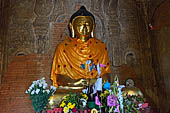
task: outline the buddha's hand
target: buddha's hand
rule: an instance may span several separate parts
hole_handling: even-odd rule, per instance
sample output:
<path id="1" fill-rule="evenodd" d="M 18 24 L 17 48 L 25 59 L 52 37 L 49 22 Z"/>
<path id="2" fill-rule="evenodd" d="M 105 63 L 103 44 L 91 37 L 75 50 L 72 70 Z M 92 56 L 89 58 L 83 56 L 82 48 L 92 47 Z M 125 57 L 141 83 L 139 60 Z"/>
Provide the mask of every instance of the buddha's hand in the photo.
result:
<path id="1" fill-rule="evenodd" d="M 80 86 L 80 85 L 84 86 L 88 84 L 87 80 L 85 79 L 81 79 L 73 83 L 68 83 L 69 85 Z"/>

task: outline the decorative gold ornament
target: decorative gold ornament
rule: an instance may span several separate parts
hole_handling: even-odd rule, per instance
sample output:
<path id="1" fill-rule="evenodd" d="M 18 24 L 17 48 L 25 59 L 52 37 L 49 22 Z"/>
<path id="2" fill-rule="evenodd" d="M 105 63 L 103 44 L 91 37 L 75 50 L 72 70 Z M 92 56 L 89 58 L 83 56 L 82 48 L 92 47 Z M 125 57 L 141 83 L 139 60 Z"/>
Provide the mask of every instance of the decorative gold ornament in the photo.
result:
<path id="1" fill-rule="evenodd" d="M 122 95 L 125 96 L 127 95 L 132 96 L 139 96 L 143 97 L 143 94 L 140 89 L 136 88 L 134 85 L 134 81 L 132 79 L 128 79 L 127 81 L 126 79 L 126 87 L 122 89 Z"/>
<path id="2" fill-rule="evenodd" d="M 139 96 L 143 97 L 143 94 L 138 88 L 134 87 L 126 87 L 122 89 L 122 95 L 125 96 L 127 95 L 132 96 Z"/>

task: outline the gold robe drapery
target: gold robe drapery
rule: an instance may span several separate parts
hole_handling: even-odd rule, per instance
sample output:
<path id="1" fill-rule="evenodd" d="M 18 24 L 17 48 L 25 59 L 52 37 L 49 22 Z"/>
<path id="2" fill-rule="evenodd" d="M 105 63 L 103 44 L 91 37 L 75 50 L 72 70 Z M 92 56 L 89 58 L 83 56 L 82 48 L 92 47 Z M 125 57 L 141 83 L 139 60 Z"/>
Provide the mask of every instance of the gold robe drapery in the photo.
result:
<path id="1" fill-rule="evenodd" d="M 66 75 L 72 79 L 91 78 L 97 78 L 98 74 L 98 72 L 94 69 L 91 71 L 89 71 L 89 69 L 86 65 L 84 70 L 81 68 L 81 64 L 86 64 L 86 63 L 87 60 L 92 60 L 95 65 L 99 64 L 98 63 L 104 64 L 107 66 L 101 68 L 101 76 L 106 73 L 110 73 L 110 67 L 108 55 L 107 48 L 104 43 L 103 43 L 99 40 L 96 38 L 90 38 L 87 42 L 83 42 L 79 39 L 75 38 L 71 38 L 67 36 L 63 42 L 62 42 L 57 46 L 53 60 L 52 68 L 51 73 L 51 80 L 53 81 L 53 85 L 57 87 L 58 87 L 57 80 L 57 76 L 59 76 Z"/>

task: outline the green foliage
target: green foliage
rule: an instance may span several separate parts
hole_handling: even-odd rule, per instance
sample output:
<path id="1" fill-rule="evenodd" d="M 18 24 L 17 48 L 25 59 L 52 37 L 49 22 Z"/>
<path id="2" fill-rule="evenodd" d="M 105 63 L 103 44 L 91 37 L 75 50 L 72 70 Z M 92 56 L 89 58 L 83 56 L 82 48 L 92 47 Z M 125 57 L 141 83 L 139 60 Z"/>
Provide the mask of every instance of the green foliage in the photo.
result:
<path id="1" fill-rule="evenodd" d="M 26 93 L 30 95 L 30 99 L 32 100 L 32 105 L 35 111 L 38 112 L 42 110 L 43 110 L 43 109 L 46 105 L 48 102 L 49 97 L 56 91 L 56 87 L 52 86 L 51 85 L 50 89 L 47 89 L 48 85 L 45 80 L 45 78 L 41 78 L 40 80 L 34 81 L 31 83 L 33 84 L 29 87 L 30 88 L 26 90 Z"/>
<path id="2" fill-rule="evenodd" d="M 119 81 L 117 75 L 115 75 L 114 80 L 112 87 L 113 94 L 117 96 L 118 92 L 118 90 L 117 86 L 119 85 Z"/>
<path id="3" fill-rule="evenodd" d="M 48 102 L 49 95 L 45 94 L 43 94 L 39 95 L 31 96 L 32 103 L 32 107 L 33 106 L 35 111 L 37 112 L 41 111 L 44 107 L 44 105 L 45 107 Z"/>
<path id="4" fill-rule="evenodd" d="M 66 98 L 67 103 L 70 103 L 68 102 L 75 104 L 76 106 L 75 105 L 76 109 L 81 109 L 82 107 L 81 101 L 79 100 L 83 97 L 79 94 L 81 93 L 74 93 L 73 95 L 71 91 L 68 96 Z"/>
<path id="5" fill-rule="evenodd" d="M 124 104 L 123 102 L 124 106 L 124 109 L 125 113 L 129 113 L 135 111 L 136 113 L 140 113 L 140 110 L 139 112 L 137 108 L 140 107 L 138 105 L 139 103 L 143 103 L 143 98 L 139 96 L 130 96 L 126 95 L 124 98 Z"/>

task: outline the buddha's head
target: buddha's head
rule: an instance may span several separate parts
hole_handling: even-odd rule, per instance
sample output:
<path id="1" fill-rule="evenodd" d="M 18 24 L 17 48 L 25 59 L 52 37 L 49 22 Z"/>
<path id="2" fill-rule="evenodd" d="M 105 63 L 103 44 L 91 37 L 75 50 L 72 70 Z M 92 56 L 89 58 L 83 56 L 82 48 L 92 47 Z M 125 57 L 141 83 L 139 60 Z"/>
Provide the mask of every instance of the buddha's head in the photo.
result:
<path id="1" fill-rule="evenodd" d="M 80 9 L 71 16 L 69 24 L 69 29 L 71 33 L 71 37 L 76 38 L 78 38 L 84 42 L 86 42 L 89 38 L 94 37 L 95 21 L 94 17 L 90 12 L 89 13 L 83 5 Z"/>

